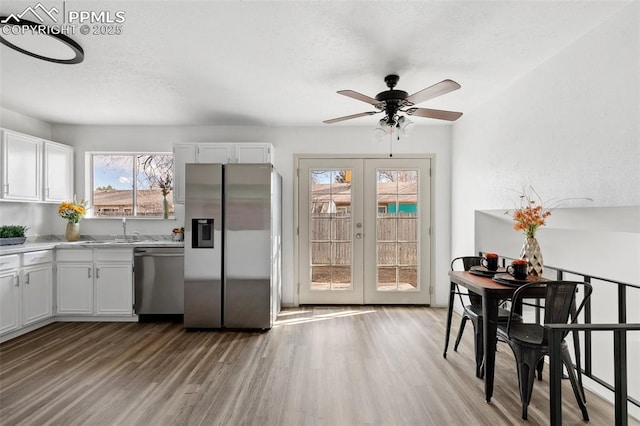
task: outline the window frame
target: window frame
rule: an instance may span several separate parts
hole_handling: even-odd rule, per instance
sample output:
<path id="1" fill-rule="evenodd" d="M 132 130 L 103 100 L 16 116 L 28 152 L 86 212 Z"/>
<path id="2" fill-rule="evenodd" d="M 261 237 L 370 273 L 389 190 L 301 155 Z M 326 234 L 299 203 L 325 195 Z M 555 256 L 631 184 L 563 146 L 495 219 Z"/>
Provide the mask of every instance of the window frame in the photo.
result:
<path id="1" fill-rule="evenodd" d="M 85 197 L 88 201 L 89 207 L 87 214 L 84 219 L 112 219 L 121 220 L 122 216 L 94 216 L 93 211 L 94 202 L 93 198 L 94 174 L 94 156 L 119 156 L 125 156 L 158 155 L 171 156 L 174 162 L 172 169 L 173 177 L 173 186 L 172 191 L 175 195 L 175 154 L 171 151 L 85 151 Z M 134 220 L 176 220 L 175 203 L 174 198 L 174 213 L 166 219 L 161 216 L 137 216 L 137 183 L 136 174 L 137 170 L 134 158 L 133 165 L 134 188 L 132 196 L 132 201 L 133 215 L 124 217 Z"/>

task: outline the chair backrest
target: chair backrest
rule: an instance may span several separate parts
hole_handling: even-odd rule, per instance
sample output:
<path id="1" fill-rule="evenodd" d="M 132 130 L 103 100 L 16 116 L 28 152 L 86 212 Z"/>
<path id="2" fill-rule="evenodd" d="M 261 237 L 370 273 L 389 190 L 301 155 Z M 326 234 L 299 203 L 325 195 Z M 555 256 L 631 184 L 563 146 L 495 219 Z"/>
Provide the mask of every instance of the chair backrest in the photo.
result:
<path id="1" fill-rule="evenodd" d="M 585 282 L 567 281 L 549 281 L 545 282 L 525 284 L 517 289 L 514 293 L 512 301 L 515 307 L 522 298 L 535 298 L 540 297 L 540 289 L 544 288 L 544 324 L 566 324 L 569 320 L 571 315 L 572 322 L 577 321 L 577 318 L 584 307 L 592 292 L 592 288 L 591 284 Z M 576 295 L 580 287 L 583 287 L 584 293 L 580 305 L 576 308 Z M 545 328 L 545 339 L 547 332 Z M 536 294 L 531 293 L 537 290 Z"/>
<path id="2" fill-rule="evenodd" d="M 461 257 L 457 257 L 452 260 L 451 265 L 451 271 L 460 270 L 458 266 L 462 266 L 464 271 L 469 271 L 472 266 L 477 266 L 481 265 L 481 261 L 482 257 L 476 256 L 463 256 Z"/>
<path id="3" fill-rule="evenodd" d="M 453 259 L 451 263 L 451 271 L 459 270 L 463 270 L 459 268 L 462 267 L 464 271 L 469 271 L 472 266 L 480 266 L 482 257 L 476 256 L 461 256 Z M 482 304 L 482 300 L 481 296 L 474 293 L 470 292 L 465 295 L 467 295 L 471 304 L 478 305 Z M 459 295 L 461 303 L 464 307 L 465 303 L 462 297 L 462 293 L 458 290 Z"/>

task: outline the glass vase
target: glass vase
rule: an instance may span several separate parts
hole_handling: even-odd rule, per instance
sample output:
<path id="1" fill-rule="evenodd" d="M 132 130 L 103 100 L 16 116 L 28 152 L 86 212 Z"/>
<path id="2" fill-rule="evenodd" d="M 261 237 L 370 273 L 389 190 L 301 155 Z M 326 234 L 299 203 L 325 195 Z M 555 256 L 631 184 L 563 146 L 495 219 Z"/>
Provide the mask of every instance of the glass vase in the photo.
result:
<path id="1" fill-rule="evenodd" d="M 65 234 L 65 238 L 66 240 L 71 242 L 80 240 L 80 232 L 79 223 L 74 223 L 68 222 L 66 228 Z"/>
<path id="2" fill-rule="evenodd" d="M 539 277 L 542 277 L 543 269 L 543 259 L 538 241 L 535 237 L 527 237 L 522 247 L 520 255 L 521 258 L 526 260 L 529 262 L 528 269 L 528 275 Z"/>
<path id="3" fill-rule="evenodd" d="M 162 205 L 163 203 L 163 217 L 164 219 L 168 219 L 169 217 L 169 204 L 166 195 L 163 197 Z"/>

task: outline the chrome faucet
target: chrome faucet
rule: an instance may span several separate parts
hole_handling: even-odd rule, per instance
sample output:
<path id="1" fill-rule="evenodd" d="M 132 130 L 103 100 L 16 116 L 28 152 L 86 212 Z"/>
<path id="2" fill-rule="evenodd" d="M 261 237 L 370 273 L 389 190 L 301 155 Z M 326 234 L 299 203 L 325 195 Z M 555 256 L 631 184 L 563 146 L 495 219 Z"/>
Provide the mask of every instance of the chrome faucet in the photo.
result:
<path id="1" fill-rule="evenodd" d="M 123 235 L 123 239 L 125 240 L 127 239 L 126 224 L 126 217 L 123 217 L 122 219 Z"/>

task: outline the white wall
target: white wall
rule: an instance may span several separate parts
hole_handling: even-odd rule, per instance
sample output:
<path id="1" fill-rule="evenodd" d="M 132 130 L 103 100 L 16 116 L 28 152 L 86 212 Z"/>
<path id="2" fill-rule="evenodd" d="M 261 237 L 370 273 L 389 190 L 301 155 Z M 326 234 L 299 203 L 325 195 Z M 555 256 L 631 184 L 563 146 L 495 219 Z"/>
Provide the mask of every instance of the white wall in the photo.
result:
<path id="1" fill-rule="evenodd" d="M 49 123 L 36 119 L 27 116 L 2 107 L 0 107 L 0 127 L 1 127 L 24 133 L 30 135 L 46 139 L 51 139 L 51 126 Z"/>
<path id="2" fill-rule="evenodd" d="M 274 166 L 283 177 L 283 301 L 285 305 L 293 303 L 297 284 L 294 274 L 295 255 L 293 251 L 294 241 L 294 154 L 389 154 L 389 143 L 375 141 L 372 137 L 372 127 L 342 127 L 338 126 L 286 128 L 236 127 L 155 127 L 131 126 L 87 126 L 53 125 L 53 140 L 75 146 L 76 193 L 81 197 L 85 196 L 85 152 L 90 151 L 171 151 L 174 142 L 268 142 L 274 144 Z M 446 126 L 414 127 L 411 136 L 394 144 L 393 153 L 434 154 L 434 187 L 433 199 L 437 208 L 434 215 L 435 263 L 436 283 L 440 284 L 435 290 L 437 304 L 446 305 L 446 275 L 449 260 L 450 202 L 451 126 Z M 141 220 L 131 219 L 127 221 L 128 232 L 137 231 L 143 234 L 168 234 L 173 227 L 182 226 L 184 219 L 184 209 L 178 204 L 175 220 Z M 87 219 L 82 222 L 82 234 L 108 235 L 121 233 L 121 221 L 112 219 Z M 53 234 L 61 234 L 64 229 L 64 221 L 54 223 Z"/>
<path id="3" fill-rule="evenodd" d="M 640 205 L 640 88 L 640 37 L 638 27 L 640 4 L 634 3 L 522 78 L 497 97 L 477 110 L 467 114 L 455 124 L 453 131 L 452 194 L 452 256 L 474 253 L 474 211 L 513 208 L 516 201 L 516 192 L 531 183 L 544 199 L 579 197 L 591 197 L 593 202 L 572 203 L 569 207 L 588 206 L 621 206 Z"/>

